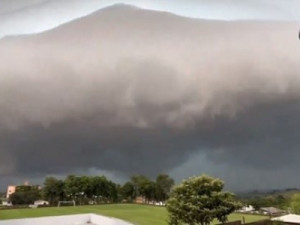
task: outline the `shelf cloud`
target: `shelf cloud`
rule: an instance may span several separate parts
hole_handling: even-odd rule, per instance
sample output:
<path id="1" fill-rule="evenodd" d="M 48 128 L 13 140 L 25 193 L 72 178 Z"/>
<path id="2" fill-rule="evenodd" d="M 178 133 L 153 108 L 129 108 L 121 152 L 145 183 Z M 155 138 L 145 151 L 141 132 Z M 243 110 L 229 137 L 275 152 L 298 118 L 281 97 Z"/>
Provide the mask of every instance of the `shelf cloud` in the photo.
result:
<path id="1" fill-rule="evenodd" d="M 245 171 L 254 169 L 270 171 L 279 166 L 290 169 L 299 169 L 299 164 L 296 160 L 299 156 L 300 94 L 300 44 L 298 38 L 298 24 L 291 22 L 225 22 L 184 18 L 167 13 L 144 10 L 126 5 L 115 5 L 46 32 L 32 35 L 9 37 L 0 40 L 0 143 L 0 176 L 22 176 L 72 173 L 77 170 L 86 171 L 92 168 L 116 172 L 127 175 L 142 173 L 153 176 L 160 172 L 168 172 L 183 165 L 191 155 L 203 154 L 210 165 L 232 165 Z M 183 174 L 189 174 L 188 167 Z M 287 176 L 286 185 L 290 184 Z"/>

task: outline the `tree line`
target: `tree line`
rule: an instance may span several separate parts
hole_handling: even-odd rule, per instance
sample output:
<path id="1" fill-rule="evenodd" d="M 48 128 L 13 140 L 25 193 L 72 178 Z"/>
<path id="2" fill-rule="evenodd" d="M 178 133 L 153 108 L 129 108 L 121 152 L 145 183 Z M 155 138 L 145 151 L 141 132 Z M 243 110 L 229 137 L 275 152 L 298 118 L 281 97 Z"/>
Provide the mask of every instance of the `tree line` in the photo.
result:
<path id="1" fill-rule="evenodd" d="M 14 205 L 25 204 L 31 204 L 35 201 L 41 199 L 48 201 L 52 205 L 57 205 L 59 201 L 69 201 L 74 200 L 78 205 L 87 204 L 116 203 L 119 202 L 134 202 L 138 196 L 144 200 L 144 203 L 157 202 L 163 202 L 168 199 L 171 189 L 174 184 L 174 180 L 167 174 L 159 174 L 154 181 L 143 175 L 132 176 L 129 181 L 128 181 L 122 185 L 115 183 L 104 176 L 80 176 L 70 175 L 63 179 L 59 179 L 55 177 L 47 177 L 42 188 L 35 186 L 18 186 L 15 193 L 10 196 L 10 200 Z"/>
<path id="2" fill-rule="evenodd" d="M 123 185 L 117 184 L 109 180 L 104 176 L 81 176 L 69 175 L 63 181 L 54 177 L 48 177 L 45 179 L 44 186 L 41 190 L 33 186 L 22 186 L 18 187 L 16 192 L 11 197 L 14 204 L 14 199 L 28 193 L 35 192 L 50 202 L 51 205 L 55 205 L 60 201 L 72 200 L 77 202 L 77 204 L 100 203 L 131 202 L 138 197 L 142 197 L 145 203 L 153 201 L 166 201 L 166 207 L 169 217 L 169 225 L 183 225 L 187 224 L 194 225 L 208 225 L 215 219 L 219 220 L 221 223 L 225 223 L 229 214 L 241 207 L 241 204 L 237 201 L 232 193 L 223 191 L 224 186 L 224 182 L 218 179 L 204 175 L 196 177 L 192 177 L 175 186 L 172 178 L 165 174 L 159 174 L 154 181 L 142 175 L 130 177 L 132 178 Z"/>
<path id="3" fill-rule="evenodd" d="M 52 177 L 46 177 L 42 190 L 39 186 L 18 186 L 15 193 L 10 197 L 13 204 L 30 204 L 41 197 L 49 201 L 51 205 L 55 205 L 60 201 L 66 201 L 70 200 L 75 201 L 79 204 L 90 204 L 126 202 L 134 202 L 137 197 L 142 197 L 145 203 L 156 201 L 166 201 L 166 208 L 169 213 L 169 225 L 182 225 L 186 224 L 195 225 L 208 225 L 216 218 L 221 224 L 226 222 L 229 214 L 240 208 L 243 205 L 251 203 L 257 209 L 261 206 L 266 206 L 276 204 L 288 207 L 288 211 L 295 213 L 300 213 L 300 194 L 295 194 L 288 197 L 280 195 L 266 198 L 251 198 L 243 201 L 235 199 L 234 193 L 223 191 L 224 181 L 205 175 L 190 178 L 175 186 L 172 178 L 165 174 L 160 174 L 154 181 L 142 175 L 134 176 L 123 185 L 117 184 L 109 180 L 104 176 L 81 176 L 69 175 L 63 180 Z"/>
<path id="4" fill-rule="evenodd" d="M 251 205 L 253 206 L 255 210 L 259 211 L 262 207 L 273 207 L 281 209 L 291 213 L 300 214 L 300 194 L 299 190 L 290 193 L 288 192 L 280 194 L 269 195 L 263 196 L 253 196 L 249 197 L 239 198 L 239 201 L 243 203 L 243 205 Z"/>

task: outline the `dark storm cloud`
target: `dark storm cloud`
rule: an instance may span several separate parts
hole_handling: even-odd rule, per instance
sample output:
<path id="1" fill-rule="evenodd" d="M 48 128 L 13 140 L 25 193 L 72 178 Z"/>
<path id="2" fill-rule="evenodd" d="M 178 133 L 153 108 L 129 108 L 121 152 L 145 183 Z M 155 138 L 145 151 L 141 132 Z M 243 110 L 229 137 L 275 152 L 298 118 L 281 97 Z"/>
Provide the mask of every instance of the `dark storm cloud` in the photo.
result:
<path id="1" fill-rule="evenodd" d="M 249 109 L 232 120 L 223 120 L 216 122 L 212 133 L 206 133 L 208 142 L 206 147 L 216 149 L 207 153 L 209 158 L 217 163 L 227 162 L 231 159 L 236 160 L 235 163 L 238 167 L 255 167 L 264 170 L 272 169 L 275 167 L 292 167 L 296 169 L 298 166 L 297 158 L 300 154 L 298 150 L 300 137 L 298 130 L 300 126 L 299 114 L 300 108 L 299 100 L 279 102 L 272 104 L 261 104 Z"/>
<path id="2" fill-rule="evenodd" d="M 93 168 L 130 174 L 141 173 L 152 175 L 180 166 L 191 154 L 199 152 L 205 154 L 210 162 L 216 164 L 234 164 L 238 168 L 256 168 L 271 170 L 280 164 L 284 167 L 299 169 L 296 159 L 300 155 L 297 151 L 299 141 L 300 77 L 300 46 L 297 37 L 298 25 L 293 23 L 249 22 L 225 22 L 194 20 L 163 13 L 158 13 L 125 6 L 116 6 L 42 34 L 23 37 L 6 38 L 0 41 L 0 151 L 2 156 L 0 162 L 2 175 L 23 175 L 64 174 L 80 169 L 84 171 Z"/>
<path id="3" fill-rule="evenodd" d="M 137 172 L 154 174 L 160 172 L 164 167 L 168 168 L 181 161 L 177 152 L 183 149 L 182 144 L 178 141 L 171 139 L 177 136 L 165 130 L 159 131 L 124 128 L 100 128 L 88 122 L 80 123 L 72 122 L 72 124 L 65 124 L 45 129 L 43 128 L 36 128 L 26 129 L 26 134 L 23 132 L 16 132 L 11 136 L 4 136 L 8 145 L 4 147 L 10 149 L 10 153 L 15 155 L 16 171 L 20 171 L 27 175 L 34 173 L 50 173 L 71 172 L 77 169 L 97 168 L 104 169 L 111 171 L 123 171 L 127 173 L 133 174 Z M 166 147 L 171 148 L 175 155 L 167 155 L 170 153 Z M 157 161 L 158 155 L 165 159 Z"/>
<path id="4" fill-rule="evenodd" d="M 170 171 L 172 175 L 182 179 L 188 176 L 206 173 L 223 178 L 226 182 L 226 187 L 232 190 L 243 190 L 247 191 L 255 189 L 271 189 L 291 187 L 299 187 L 299 182 L 296 178 L 299 170 L 299 164 L 298 160 L 300 155 L 299 149 L 300 139 L 299 130 L 300 124 L 299 115 L 300 107 L 299 100 L 292 100 L 268 104 L 259 104 L 241 113 L 233 119 L 223 118 L 217 118 L 211 126 L 210 130 L 198 131 L 199 141 L 202 151 L 189 152 L 189 156 L 186 162 L 176 167 Z"/>

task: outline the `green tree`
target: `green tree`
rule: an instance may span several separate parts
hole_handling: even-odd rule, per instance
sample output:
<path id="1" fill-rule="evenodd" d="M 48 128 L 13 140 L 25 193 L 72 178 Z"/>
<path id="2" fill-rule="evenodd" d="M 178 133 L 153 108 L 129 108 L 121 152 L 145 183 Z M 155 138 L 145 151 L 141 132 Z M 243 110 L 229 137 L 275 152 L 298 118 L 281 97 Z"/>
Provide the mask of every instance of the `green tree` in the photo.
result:
<path id="1" fill-rule="evenodd" d="M 300 214 L 300 194 L 294 194 L 291 198 L 290 202 L 290 206 L 292 213 L 296 214 Z"/>
<path id="2" fill-rule="evenodd" d="M 117 201 L 118 197 L 117 185 L 113 182 L 109 180 L 104 176 L 97 176 L 91 178 L 91 192 L 95 201 L 98 203 L 115 202 Z"/>
<path id="3" fill-rule="evenodd" d="M 50 205 L 56 205 L 58 202 L 59 201 L 64 199 L 65 198 L 64 187 L 64 182 L 53 177 L 47 177 L 44 182 L 44 185 L 42 193 L 45 200 L 49 201 Z"/>
<path id="4" fill-rule="evenodd" d="M 139 175 L 131 177 L 131 183 L 133 184 L 134 190 L 134 196 L 142 196 L 146 198 L 146 201 L 152 200 L 154 198 L 155 192 L 155 185 L 150 179 L 145 176 L 142 175 Z"/>
<path id="5" fill-rule="evenodd" d="M 260 208 L 265 207 L 275 207 L 284 209 L 289 207 L 289 198 L 285 197 L 282 195 L 270 195 L 266 196 L 255 196 L 250 198 L 242 199 L 243 202 L 247 205 L 252 205 L 255 209 L 256 210 L 260 210 Z"/>
<path id="6" fill-rule="evenodd" d="M 90 199 L 92 199 L 95 194 L 96 191 L 94 185 L 94 179 L 96 178 L 85 176 L 81 176 L 69 175 L 64 181 L 64 190 L 68 199 L 74 200 L 79 204 L 87 204 Z"/>
<path id="7" fill-rule="evenodd" d="M 22 185 L 16 187 L 16 192 L 11 195 L 10 195 L 9 199 L 14 205 L 33 204 L 36 200 L 40 199 L 41 195 L 41 190 L 40 192 L 39 186 L 35 185 L 31 186 L 32 185 Z"/>
<path id="8" fill-rule="evenodd" d="M 76 204 L 80 204 L 82 203 L 82 199 L 84 194 L 85 188 L 87 184 L 83 183 L 83 179 L 79 176 L 72 175 L 68 175 L 64 182 L 65 183 L 64 187 L 64 191 L 69 199 L 74 200 L 78 203 Z"/>
<path id="9" fill-rule="evenodd" d="M 265 207 L 269 207 L 273 206 L 273 204 L 270 200 L 270 199 L 265 196 L 256 196 L 252 198 L 246 201 L 246 202 L 248 205 L 252 205 L 253 206 L 255 210 L 260 210 L 260 208 Z"/>
<path id="10" fill-rule="evenodd" d="M 134 184 L 131 182 L 129 181 L 127 182 L 122 186 L 120 191 L 121 191 L 122 200 L 123 199 L 127 201 L 131 202 L 137 197 L 136 194 Z"/>
<path id="11" fill-rule="evenodd" d="M 91 191 L 93 195 L 95 201 L 98 203 L 102 202 L 105 195 L 106 195 L 106 190 L 104 189 L 108 188 L 106 186 L 107 181 L 106 177 L 102 176 L 96 176 L 91 179 Z"/>
<path id="12" fill-rule="evenodd" d="M 108 179 L 107 187 L 106 191 L 107 189 L 106 196 L 107 202 L 111 203 L 112 202 L 117 202 L 118 198 L 118 194 L 117 185 L 113 182 L 109 180 Z"/>
<path id="13" fill-rule="evenodd" d="M 209 225 L 215 218 L 224 224 L 227 220 L 227 216 L 241 206 L 237 203 L 232 193 L 222 191 L 224 184 L 221 180 L 204 175 L 201 176 L 193 177 L 184 181 L 180 184 L 174 187 L 167 202 L 167 209 L 169 213 L 169 225 L 176 225 L 186 224 L 193 225 Z"/>
<path id="14" fill-rule="evenodd" d="M 288 207 L 288 203 L 289 203 L 288 199 L 286 198 L 282 195 L 277 195 L 273 197 L 274 201 L 273 199 L 274 203 L 273 206 L 277 207 L 278 208 L 284 209 Z"/>
<path id="15" fill-rule="evenodd" d="M 151 181 L 146 177 L 142 175 L 135 175 L 137 176 L 132 176 L 131 179 L 131 183 L 133 184 L 135 193 L 135 196 L 144 196 L 144 190 L 145 184 L 146 184 Z"/>
<path id="16" fill-rule="evenodd" d="M 149 182 L 144 183 L 143 192 L 143 194 L 147 202 L 152 201 L 155 199 L 156 185 L 156 183 L 152 181 L 147 181 Z"/>
<path id="17" fill-rule="evenodd" d="M 168 199 L 171 189 L 172 188 L 174 184 L 174 180 L 172 178 L 165 174 L 161 174 L 157 176 L 155 186 L 155 200 L 160 201 L 165 201 Z"/>
<path id="18" fill-rule="evenodd" d="M 16 192 L 27 192 L 33 190 L 31 189 L 35 189 L 38 187 L 36 186 L 24 185 L 20 185 L 16 187 Z"/>
<path id="19" fill-rule="evenodd" d="M 30 189 L 32 190 L 22 191 L 18 191 L 10 195 L 9 199 L 12 203 L 14 205 L 24 205 L 33 204 L 36 200 L 40 199 L 40 191 L 37 189 Z"/>

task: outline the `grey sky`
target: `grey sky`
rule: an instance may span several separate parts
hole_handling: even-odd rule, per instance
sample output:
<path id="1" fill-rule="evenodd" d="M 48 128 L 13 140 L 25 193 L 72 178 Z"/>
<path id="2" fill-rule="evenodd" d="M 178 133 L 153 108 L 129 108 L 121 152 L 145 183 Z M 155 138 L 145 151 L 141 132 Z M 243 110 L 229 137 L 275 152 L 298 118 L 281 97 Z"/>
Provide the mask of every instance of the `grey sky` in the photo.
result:
<path id="1" fill-rule="evenodd" d="M 42 3 L 43 2 L 48 0 L 25 0 L 19 1 L 5 0 L 1 0 L 0 3 L 0 14 L 9 13 L 15 11 L 19 11 L 17 10 L 23 9 L 27 7 L 30 7 L 36 4 Z"/>
<path id="2" fill-rule="evenodd" d="M 52 174 L 61 176 L 70 173 L 103 173 L 123 181 L 126 177 L 139 172 L 153 177 L 160 172 L 168 172 L 178 179 L 205 172 L 224 178 L 229 188 L 236 190 L 300 186 L 299 182 L 286 174 L 296 174 L 299 169 L 299 112 L 300 85 L 299 70 L 300 47 L 298 37 L 299 24 L 295 22 L 238 21 L 232 22 L 189 19 L 161 12 L 148 11 L 121 5 L 105 9 L 52 30 L 36 35 L 9 37 L 0 40 L 0 186 L 4 187 L 10 182 L 17 182 L 27 178 L 37 182 L 46 175 Z M 5 11 L 12 13 L 12 6 Z M 251 178 L 251 185 L 245 182 Z"/>

